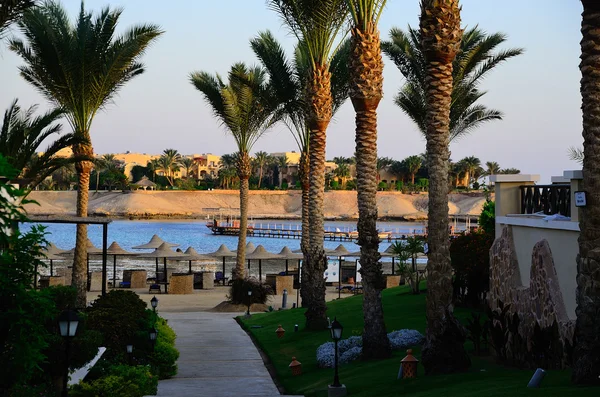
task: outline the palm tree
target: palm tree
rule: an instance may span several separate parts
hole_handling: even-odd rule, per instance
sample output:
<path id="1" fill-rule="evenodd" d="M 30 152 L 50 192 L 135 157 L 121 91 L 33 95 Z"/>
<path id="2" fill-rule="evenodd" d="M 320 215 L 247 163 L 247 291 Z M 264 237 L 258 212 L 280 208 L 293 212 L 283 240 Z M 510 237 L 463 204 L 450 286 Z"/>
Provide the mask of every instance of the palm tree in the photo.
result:
<path id="1" fill-rule="evenodd" d="M 73 157 L 56 156 L 57 152 L 72 145 L 76 139 L 73 134 L 66 134 L 56 140 L 40 155 L 36 154 L 43 142 L 52 135 L 61 133 L 61 124 L 55 124 L 62 115 L 62 111 L 57 109 L 48 112 L 40 116 L 33 116 L 38 106 L 32 106 L 25 110 L 18 105 L 18 101 L 14 100 L 11 105 L 6 111 L 0 129 L 0 154 L 4 156 L 10 165 L 19 172 L 19 178 L 26 179 L 28 189 L 33 189 L 56 170 L 77 160 Z"/>
<path id="2" fill-rule="evenodd" d="M 376 197 L 379 173 L 377 167 L 377 108 L 383 96 L 383 63 L 378 22 L 387 0 L 347 0 L 351 18 L 350 96 L 356 115 L 356 165 L 359 218 L 357 224 L 359 233 L 358 244 L 361 248 L 361 262 L 364 292 L 363 305 L 364 324 L 363 337 L 363 359 L 381 359 L 391 356 L 391 349 L 385 327 L 381 297 L 381 292 L 385 285 L 380 259 L 378 230 L 376 225 L 378 214 Z"/>
<path id="3" fill-rule="evenodd" d="M 350 171 L 350 169 L 347 163 L 339 163 L 334 171 L 334 175 L 341 180 L 341 185 L 343 189 L 345 188 L 347 179 L 351 176 Z"/>
<path id="4" fill-rule="evenodd" d="M 412 155 L 414 156 L 410 156 L 403 160 L 403 161 L 408 172 L 411 178 L 411 184 L 413 184 L 414 186 L 415 180 L 415 176 L 418 172 L 422 165 L 422 161 L 421 157 L 417 155 Z"/>
<path id="5" fill-rule="evenodd" d="M 18 25 L 26 41 L 16 38 L 10 39 L 10 48 L 26 62 L 20 69 L 21 75 L 55 105 L 65 110 L 65 115 L 80 143 L 73 145 L 73 152 L 76 157 L 93 158 L 93 148 L 90 135 L 91 127 L 95 114 L 113 101 L 116 94 L 127 82 L 145 70 L 139 60 L 147 47 L 162 33 L 157 25 L 137 25 L 120 36 L 114 34 L 122 9 L 111 10 L 107 6 L 96 17 L 83 9 L 83 2 L 75 26 L 71 23 L 65 10 L 59 3 L 48 1 L 42 5 L 25 11 Z M 86 290 L 87 226 L 80 223 L 77 227 L 76 247 L 74 257 L 72 285 L 77 289 L 77 307 L 86 307 Z M 76 216 L 87 216 L 90 171 L 94 165 L 91 161 L 81 161 L 76 164 L 78 179 Z"/>
<path id="6" fill-rule="evenodd" d="M 426 108 L 426 138 L 427 162 L 429 174 L 428 237 L 429 248 L 428 257 L 428 274 L 426 314 L 427 318 L 426 340 L 422 352 L 422 361 L 427 374 L 433 374 L 463 371 L 470 366 L 470 360 L 463 346 L 466 336 L 464 328 L 453 315 L 452 294 L 452 269 L 450 261 L 448 231 L 448 180 L 450 125 L 450 119 L 453 85 L 453 62 L 460 48 L 462 32 L 460 25 L 460 8 L 458 0 L 421 0 L 420 31 L 425 65 L 424 72 Z"/>
<path id="7" fill-rule="evenodd" d="M 160 169 L 160 165 L 159 160 L 158 158 L 154 158 L 149 161 L 148 160 L 147 167 L 152 173 L 152 180 L 154 183 L 156 174 Z"/>
<path id="8" fill-rule="evenodd" d="M 568 155 L 570 160 L 575 161 L 581 164 L 583 164 L 583 158 L 584 156 L 583 149 L 578 147 L 570 147 L 568 150 Z"/>
<path id="9" fill-rule="evenodd" d="M 283 155 L 285 156 L 280 156 L 275 158 L 274 161 L 277 167 L 279 176 L 279 187 L 281 188 L 282 186 L 284 170 L 285 169 L 287 170 L 289 163 L 287 156 Z"/>
<path id="10" fill-rule="evenodd" d="M 262 181 L 264 170 L 269 161 L 269 157 L 270 157 L 268 153 L 263 151 L 260 151 L 255 153 L 254 160 L 255 163 L 258 168 L 259 172 L 259 176 L 258 187 L 260 190 Z"/>
<path id="11" fill-rule="evenodd" d="M 2 38 L 4 33 L 9 26 L 13 23 L 19 20 L 24 12 L 28 9 L 34 6 L 36 2 L 35 0 L 3 0 L 0 6 L 0 39 Z"/>
<path id="12" fill-rule="evenodd" d="M 180 170 L 181 161 L 182 157 L 176 149 L 164 149 L 163 153 L 159 159 L 160 169 L 163 171 L 168 182 L 172 186 L 174 186 L 174 174 Z"/>
<path id="13" fill-rule="evenodd" d="M 521 48 L 496 51 L 497 47 L 507 40 L 507 36 L 501 33 L 488 35 L 476 26 L 464 32 L 457 55 L 453 62 L 453 85 L 450 115 L 450 141 L 465 136 L 485 122 L 502 119 L 503 113 L 476 103 L 486 92 L 478 89 L 480 83 L 490 71 L 503 62 L 524 52 Z M 427 101 L 426 96 L 427 92 L 425 79 L 427 64 L 421 37 L 422 33 L 409 26 L 407 32 L 397 28 L 392 29 L 390 33 L 391 40 L 382 42 L 382 50 L 396 65 L 407 80 L 396 96 L 395 102 L 417 125 L 421 132 L 425 135 L 427 130 L 426 107 Z"/>
<path id="14" fill-rule="evenodd" d="M 247 225 L 249 179 L 252 171 L 250 155 L 253 146 L 272 124 L 274 111 L 276 106 L 270 94 L 270 88 L 267 84 L 266 73 L 261 67 L 248 67 L 241 62 L 233 65 L 229 73 L 229 81 L 226 85 L 218 75 L 214 76 L 205 72 L 196 72 L 191 74 L 191 82 L 203 95 L 217 117 L 233 137 L 237 145 L 237 170 L 240 181 L 240 228 L 234 278 L 245 278 L 245 256 Z"/>
<path id="15" fill-rule="evenodd" d="M 480 159 L 474 156 L 470 156 L 462 159 L 459 163 L 461 163 L 463 167 L 466 174 L 467 184 L 467 191 L 473 183 L 476 179 L 477 172 L 480 167 L 481 163 Z"/>
<path id="16" fill-rule="evenodd" d="M 600 337 L 600 292 L 599 249 L 598 231 L 600 227 L 600 204 L 596 195 L 600 188 L 598 174 L 600 167 L 598 153 L 600 152 L 598 128 L 600 124 L 600 117 L 597 110 L 600 106 L 600 80 L 597 57 L 600 39 L 600 5 L 597 1 L 582 0 L 583 7 L 582 22 L 581 58 L 580 69 L 582 74 L 581 85 L 583 120 L 583 187 L 588 193 L 587 206 L 581 208 L 580 220 L 579 253 L 577 260 L 577 298 L 575 338 L 576 342 L 573 357 L 573 370 L 572 379 L 575 383 L 600 385 L 598 375 L 600 371 Z"/>
<path id="17" fill-rule="evenodd" d="M 296 46 L 294 61 L 288 60 L 282 47 L 270 32 L 266 31 L 261 33 L 251 41 L 251 47 L 269 74 L 270 82 L 277 99 L 282 105 L 278 112 L 278 116 L 292 134 L 297 144 L 301 154 L 299 168 L 299 174 L 302 192 L 302 232 L 301 247 L 304 257 L 308 257 L 309 245 L 309 214 L 310 160 L 309 149 L 310 131 L 307 120 L 305 89 L 310 77 L 309 57 L 306 46 Z M 330 66 L 331 76 L 332 116 L 348 98 L 349 81 L 348 62 L 350 46 L 348 41 L 344 41 L 332 57 Z M 305 289 L 301 289 L 303 305 L 308 306 L 311 295 L 304 296 Z M 302 266 L 303 273 L 307 272 L 308 266 Z M 309 279 L 303 275 L 301 279 Z"/>
<path id="18" fill-rule="evenodd" d="M 309 146 L 310 160 L 310 175 L 309 218 L 310 227 L 309 240 L 310 249 L 305 258 L 306 277 L 303 278 L 303 301 L 307 306 L 306 316 L 308 329 L 325 329 L 328 325 L 326 318 L 325 283 L 323 276 L 327 263 L 327 258 L 323 247 L 324 235 L 324 217 L 325 159 L 326 131 L 332 117 L 333 107 L 332 86 L 332 59 L 334 55 L 339 32 L 344 28 L 348 11 L 344 0 L 267 0 L 271 7 L 280 15 L 284 22 L 296 37 L 302 50 L 296 55 L 305 57 L 301 65 L 307 65 L 307 78 L 305 87 L 306 125 L 310 132 Z"/>
<path id="19" fill-rule="evenodd" d="M 518 169 L 514 168 L 507 168 L 503 169 L 498 173 L 506 175 L 509 174 L 519 174 L 522 172 Z"/>
<path id="20" fill-rule="evenodd" d="M 193 158 L 189 157 L 182 157 L 179 162 L 181 166 L 185 171 L 186 179 L 189 179 L 192 175 L 192 169 L 194 165 L 194 161 Z"/>
<path id="21" fill-rule="evenodd" d="M 394 164 L 394 160 L 388 157 L 378 157 L 376 161 L 377 179 L 378 184 L 381 178 L 379 173 L 383 170 L 386 169 Z"/>
<path id="22" fill-rule="evenodd" d="M 496 175 L 500 173 L 501 169 L 500 164 L 494 161 L 487 161 L 486 164 L 487 170 L 486 168 L 485 175 L 487 176 Z"/>

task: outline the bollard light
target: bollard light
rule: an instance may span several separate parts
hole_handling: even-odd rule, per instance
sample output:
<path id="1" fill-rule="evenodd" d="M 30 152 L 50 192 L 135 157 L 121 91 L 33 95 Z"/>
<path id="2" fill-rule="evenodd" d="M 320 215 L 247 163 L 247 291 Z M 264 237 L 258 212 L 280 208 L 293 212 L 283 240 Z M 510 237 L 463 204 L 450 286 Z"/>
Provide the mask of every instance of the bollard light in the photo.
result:
<path id="1" fill-rule="evenodd" d="M 276 332 L 277 338 L 281 339 L 284 335 L 285 331 L 285 329 L 283 329 L 281 324 L 280 324 L 275 332 Z"/>
<path id="2" fill-rule="evenodd" d="M 249 316 L 250 316 L 250 307 L 252 303 L 252 297 L 251 299 L 252 293 L 252 289 L 249 289 L 247 292 L 248 298 L 247 311 L 246 315 Z"/>
<path id="3" fill-rule="evenodd" d="M 62 396 L 64 397 L 68 396 L 69 363 L 70 347 L 71 338 L 75 336 L 79 321 L 80 320 L 76 312 L 69 310 L 65 310 L 59 315 L 58 322 L 60 335 L 65 338 L 65 371 L 63 377 L 63 383 Z"/>
<path id="4" fill-rule="evenodd" d="M 293 376 L 296 376 L 301 375 L 302 371 L 301 363 L 300 362 L 296 360 L 296 357 L 292 357 L 292 361 L 289 365 L 289 367 L 291 370 Z"/>
<path id="5" fill-rule="evenodd" d="M 132 344 L 128 344 L 127 346 L 126 344 L 126 350 L 128 358 L 128 363 L 131 367 L 132 363 L 133 344 L 132 346 Z"/>
<path id="6" fill-rule="evenodd" d="M 407 349 L 407 356 L 403 359 L 401 361 L 402 379 L 414 378 L 418 377 L 417 376 L 417 368 L 419 360 L 415 358 L 412 354 L 412 349 Z"/>

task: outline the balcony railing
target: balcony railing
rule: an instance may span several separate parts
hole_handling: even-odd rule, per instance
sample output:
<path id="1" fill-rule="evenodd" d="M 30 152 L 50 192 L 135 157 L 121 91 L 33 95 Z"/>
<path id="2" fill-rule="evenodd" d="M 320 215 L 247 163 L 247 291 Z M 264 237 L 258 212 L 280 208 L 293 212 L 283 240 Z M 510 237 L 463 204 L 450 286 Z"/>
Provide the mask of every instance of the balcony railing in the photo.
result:
<path id="1" fill-rule="evenodd" d="M 559 214 L 570 217 L 571 213 L 570 184 L 554 184 L 550 185 L 530 185 L 520 186 L 521 198 L 521 214 L 532 214 L 541 212 L 547 215 Z"/>

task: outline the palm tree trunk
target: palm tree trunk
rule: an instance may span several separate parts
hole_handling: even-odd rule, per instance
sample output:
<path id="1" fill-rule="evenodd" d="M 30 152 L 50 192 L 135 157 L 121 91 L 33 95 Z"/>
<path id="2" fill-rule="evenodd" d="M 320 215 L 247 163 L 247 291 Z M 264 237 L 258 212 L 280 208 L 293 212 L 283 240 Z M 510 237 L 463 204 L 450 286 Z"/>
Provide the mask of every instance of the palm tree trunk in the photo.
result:
<path id="1" fill-rule="evenodd" d="M 583 163 L 583 185 L 587 195 L 587 207 L 581 207 L 580 221 L 579 254 L 577 258 L 577 298 L 575 339 L 576 341 L 573 358 L 573 368 L 572 379 L 574 383 L 600 385 L 600 356 L 598 352 L 600 348 L 600 319 L 598 315 L 600 311 L 600 252 L 599 248 L 600 212 L 600 161 L 600 149 L 600 62 L 598 55 L 600 51 L 600 5 L 597 1 L 582 0 L 583 5 L 582 24 L 581 58 L 580 69 L 582 74 L 581 85 L 583 120 L 584 156 Z"/>
<path id="2" fill-rule="evenodd" d="M 246 277 L 245 264 L 245 253 L 246 245 L 248 209 L 249 181 L 251 170 L 250 158 L 247 152 L 242 152 L 241 149 L 238 162 L 238 175 L 240 179 L 240 226 L 236 261 L 236 265 L 233 276 L 234 279 L 242 279 Z"/>
<path id="3" fill-rule="evenodd" d="M 351 30 L 350 95 L 356 114 L 356 164 L 359 219 L 357 226 L 359 234 L 357 243 L 361 248 L 361 270 L 363 281 L 363 305 L 364 327 L 362 338 L 363 342 L 363 359 L 383 359 L 391 356 L 391 349 L 385 327 L 381 291 L 385 288 L 385 284 L 379 252 L 379 239 L 376 222 L 378 217 L 377 204 L 377 108 L 382 97 L 383 65 L 381 54 L 379 33 L 376 25 L 371 23 L 366 31 L 355 28 Z"/>
<path id="4" fill-rule="evenodd" d="M 96 193 L 98 193 L 99 179 L 99 171 L 100 170 L 96 169 Z"/>
<path id="5" fill-rule="evenodd" d="M 411 172 L 411 184 L 414 185 L 415 175 L 416 174 L 412 174 Z"/>
<path id="6" fill-rule="evenodd" d="M 259 170 L 259 174 L 258 189 L 260 189 L 263 175 L 263 166 L 261 165 Z"/>
<path id="7" fill-rule="evenodd" d="M 87 224 L 77 224 L 76 229 L 76 241 L 72 274 L 72 285 L 76 290 L 76 308 L 86 308 L 87 283 L 88 279 L 87 268 Z M 88 217 L 89 182 L 90 174 L 93 164 L 88 161 L 82 161 L 75 164 L 78 176 L 78 185 L 76 209 L 76 215 L 80 217 Z M 81 144 L 73 147 L 73 152 L 76 157 L 81 156 L 86 156 L 90 158 L 93 156 L 93 147 L 89 144 Z M 83 133 L 89 143 L 89 133 Z"/>
<path id="8" fill-rule="evenodd" d="M 453 315 L 452 294 L 452 270 L 450 260 L 448 232 L 449 225 L 448 188 L 449 131 L 450 106 L 453 81 L 452 76 L 452 62 L 429 61 L 426 73 L 427 100 L 427 155 L 430 177 L 428 215 L 428 241 L 429 245 L 428 262 L 427 299 L 426 303 L 427 323 L 426 339 L 422 352 L 422 360 L 426 374 L 452 373 L 466 370 L 470 365 L 470 360 L 464 348 L 466 333 L 463 327 Z"/>
<path id="9" fill-rule="evenodd" d="M 302 226 L 301 249 L 305 259 L 304 262 L 306 265 L 309 253 L 310 245 L 310 224 L 309 219 L 310 185 L 310 160 L 308 151 L 304 150 L 301 155 L 299 167 L 299 171 L 302 191 Z M 305 296 L 305 289 L 301 288 L 300 290 L 302 298 L 302 306 L 305 307 L 310 306 L 310 296 Z M 302 266 L 301 280 L 305 280 L 308 276 L 307 271 L 307 266 Z"/>
<path id="10" fill-rule="evenodd" d="M 306 277 L 303 284 L 304 295 L 308 298 L 309 304 L 305 313 L 308 328 L 313 330 L 326 329 L 328 325 L 326 317 L 325 288 L 324 272 L 327 266 L 327 258 L 324 251 L 324 213 L 325 165 L 326 131 L 332 115 L 331 74 L 326 65 L 316 65 L 308 81 L 307 94 L 309 105 L 309 112 L 308 123 L 310 131 L 309 145 L 310 149 L 310 179 L 309 220 L 310 226 L 309 241 L 310 247 L 306 265 Z"/>

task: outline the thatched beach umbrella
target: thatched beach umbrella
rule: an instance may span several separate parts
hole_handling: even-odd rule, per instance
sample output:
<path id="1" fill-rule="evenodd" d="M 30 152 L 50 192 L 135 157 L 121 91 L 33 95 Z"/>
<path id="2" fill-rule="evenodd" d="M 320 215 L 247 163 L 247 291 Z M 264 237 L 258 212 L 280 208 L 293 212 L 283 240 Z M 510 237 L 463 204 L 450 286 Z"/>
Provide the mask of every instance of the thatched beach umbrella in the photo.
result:
<path id="1" fill-rule="evenodd" d="M 282 259 L 279 255 L 272 253 L 268 252 L 262 245 L 258 245 L 254 251 L 246 256 L 247 261 L 254 260 L 258 260 L 259 264 L 259 283 L 262 279 L 262 260 L 277 259 Z"/>
<path id="2" fill-rule="evenodd" d="M 212 257 L 208 255 L 203 254 L 199 254 L 193 247 L 188 247 L 188 249 L 184 252 L 184 256 L 176 260 L 183 261 L 189 261 L 189 273 L 192 273 L 192 261 L 205 260 L 214 260 L 214 257 Z"/>
<path id="3" fill-rule="evenodd" d="M 113 242 L 107 249 L 107 255 L 113 255 L 113 288 L 116 288 L 116 256 L 138 256 L 138 253 L 135 253 L 124 250 L 117 242 Z"/>
<path id="4" fill-rule="evenodd" d="M 89 276 L 89 259 L 90 255 L 95 254 L 102 254 L 102 249 L 95 247 L 89 238 L 88 238 L 86 242 L 87 248 L 87 272 Z M 72 249 L 67 251 L 63 251 L 60 255 L 68 256 L 73 255 L 74 255 L 75 249 L 75 248 Z"/>
<path id="5" fill-rule="evenodd" d="M 156 186 L 156 184 L 148 179 L 148 177 L 144 176 L 139 180 L 133 184 L 139 186 L 137 187 L 141 187 L 145 190 L 149 187 L 150 187 L 152 191 Z"/>
<path id="6" fill-rule="evenodd" d="M 132 247 L 132 249 L 155 249 L 159 248 L 162 244 L 166 244 L 167 247 L 172 247 L 179 246 L 179 244 L 165 242 L 165 241 L 155 234 L 154 234 L 148 243 Z"/>
<path id="7" fill-rule="evenodd" d="M 285 259 L 285 270 L 286 276 L 288 273 L 288 264 L 289 260 L 298 260 L 299 266 L 299 270 L 300 268 L 300 262 L 303 258 L 303 254 L 299 253 L 294 253 L 289 247 L 285 246 L 279 253 L 280 258 Z"/>
<path id="8" fill-rule="evenodd" d="M 223 274 L 223 281 L 225 287 L 226 267 L 225 269 L 226 263 L 226 258 L 234 258 L 238 255 L 236 253 L 230 250 L 223 244 L 222 243 L 218 250 L 212 253 L 206 254 L 207 255 L 212 257 L 221 258 L 222 258 Z"/>
<path id="9" fill-rule="evenodd" d="M 66 260 L 66 258 L 62 256 L 57 255 L 47 252 L 42 251 L 43 255 L 41 258 L 43 260 L 48 260 L 50 263 L 50 276 L 53 276 L 53 261 L 59 261 Z M 36 272 L 37 274 L 37 269 Z"/>
<path id="10" fill-rule="evenodd" d="M 168 293 L 167 286 L 167 260 L 172 259 L 176 260 L 186 255 L 185 254 L 173 251 L 167 243 L 163 243 L 151 253 L 147 253 L 139 254 L 139 257 L 144 258 L 155 258 L 158 263 L 158 259 L 162 258 L 164 267 L 165 287 L 165 293 Z M 156 269 L 157 281 L 158 283 L 158 264 Z"/>
<path id="11" fill-rule="evenodd" d="M 338 298 L 341 298 L 341 294 L 342 272 L 342 265 L 343 257 L 348 256 L 351 254 L 346 248 L 343 244 L 339 244 L 334 250 L 326 250 L 326 255 L 331 256 L 337 256 L 338 258 Z"/>
<path id="12" fill-rule="evenodd" d="M 59 248 L 55 245 L 53 243 L 49 242 L 44 248 L 43 251 L 46 253 L 55 255 L 59 255 L 64 253 L 68 251 Z"/>

